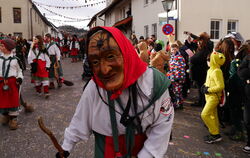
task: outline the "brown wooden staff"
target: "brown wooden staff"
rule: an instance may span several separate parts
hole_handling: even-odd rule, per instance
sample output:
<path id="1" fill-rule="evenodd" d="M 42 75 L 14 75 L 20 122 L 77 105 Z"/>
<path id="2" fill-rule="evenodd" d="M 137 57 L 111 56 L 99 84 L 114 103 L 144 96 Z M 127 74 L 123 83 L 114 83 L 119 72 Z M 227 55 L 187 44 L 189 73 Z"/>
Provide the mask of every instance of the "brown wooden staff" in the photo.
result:
<path id="1" fill-rule="evenodd" d="M 60 81 L 59 78 L 59 72 L 58 74 L 60 66 L 60 65 L 57 59 L 57 58 L 56 56 L 56 60 L 54 64 L 54 72 L 55 80 L 56 78 L 58 85 Z M 64 79 L 63 82 L 66 86 L 72 86 L 75 84 L 72 82 Z"/>
<path id="2" fill-rule="evenodd" d="M 60 154 L 60 156 L 61 158 L 65 157 L 62 155 L 64 155 L 64 151 L 61 146 L 58 142 L 56 138 L 52 132 L 47 128 L 46 127 L 43 122 L 43 118 L 40 116 L 38 119 L 38 123 L 40 128 L 43 132 L 47 134 L 53 143 L 55 148 L 57 149 Z"/>

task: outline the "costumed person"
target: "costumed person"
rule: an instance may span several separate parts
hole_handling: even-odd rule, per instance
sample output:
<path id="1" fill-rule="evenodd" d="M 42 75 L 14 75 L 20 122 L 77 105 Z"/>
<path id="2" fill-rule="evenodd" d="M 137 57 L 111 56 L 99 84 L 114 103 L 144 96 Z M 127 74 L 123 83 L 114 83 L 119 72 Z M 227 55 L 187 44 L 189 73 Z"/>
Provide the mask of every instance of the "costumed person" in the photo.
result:
<path id="1" fill-rule="evenodd" d="M 72 40 L 70 44 L 70 55 L 72 59 L 71 62 L 77 62 L 78 55 L 80 48 L 79 43 L 77 37 L 77 35 L 73 35 Z"/>
<path id="2" fill-rule="evenodd" d="M 202 111 L 201 116 L 202 119 L 209 131 L 209 135 L 205 136 L 204 139 L 205 142 L 210 144 L 213 143 L 218 142 L 222 140 L 222 138 L 219 131 L 219 121 L 218 117 L 217 106 L 220 104 L 223 91 L 225 86 L 224 87 L 224 82 L 222 70 L 219 68 L 224 64 L 225 60 L 225 56 L 221 53 L 215 52 L 213 52 L 207 60 L 208 66 L 210 67 L 208 71 L 207 72 L 206 81 L 204 85 L 202 86 L 201 90 L 203 94 L 205 94 L 206 103 L 205 106 Z"/>
<path id="3" fill-rule="evenodd" d="M 49 88 L 51 89 L 55 89 L 54 81 L 55 79 L 58 85 L 58 88 L 62 87 L 63 80 L 64 82 L 63 75 L 62 66 L 60 61 L 61 57 L 61 52 L 59 47 L 60 46 L 56 44 L 58 43 L 52 41 L 51 34 L 47 33 L 44 38 L 46 45 L 47 51 L 49 55 L 50 61 L 51 62 L 49 72 Z"/>
<path id="4" fill-rule="evenodd" d="M 88 81 L 90 80 L 92 76 L 92 72 L 88 62 L 87 55 L 88 54 L 84 53 L 83 66 L 82 80 L 85 81 L 83 80 Z"/>
<path id="5" fill-rule="evenodd" d="M 32 80 L 33 78 L 35 85 L 36 91 L 40 96 L 42 93 L 42 87 L 43 87 L 45 98 L 48 98 L 49 96 L 49 76 L 50 62 L 51 64 L 47 50 L 44 45 L 43 42 L 42 36 L 38 35 L 33 38 L 33 42 L 30 50 L 28 56 L 28 64 L 32 65 L 31 66 Z"/>
<path id="6" fill-rule="evenodd" d="M 15 57 L 12 50 L 14 49 L 16 45 L 14 41 L 10 39 L 7 38 L 0 41 L 0 52 L 4 53 L 0 56 L 0 101 L 1 99 L 0 108 L 0 113 L 3 115 L 2 124 L 8 124 L 10 129 L 15 131 L 18 127 L 18 125 L 17 118 L 19 114 L 19 105 L 20 107 L 19 98 L 19 87 L 22 83 L 23 77 L 22 70 L 20 66 L 18 60 L 20 60 L 16 57 Z"/>
<path id="7" fill-rule="evenodd" d="M 243 151 L 247 153 L 250 153 L 250 55 L 248 52 L 248 54 L 243 60 L 240 65 L 238 69 L 238 73 L 239 77 L 243 80 L 245 85 L 244 86 L 245 95 L 246 97 L 244 109 L 244 121 L 247 133 L 247 143 L 245 147 L 243 147 Z"/>
<path id="8" fill-rule="evenodd" d="M 186 98 L 190 88 L 191 88 L 191 80 L 189 74 L 190 70 L 189 72 L 189 60 L 194 54 L 187 46 L 182 44 L 178 39 L 176 42 L 179 48 L 179 51 L 181 55 L 185 60 L 186 67 L 185 68 L 185 83 L 183 85 L 183 89 L 182 93 L 184 98 Z"/>
<path id="9" fill-rule="evenodd" d="M 23 42 L 23 38 L 19 36 L 16 38 L 16 52 L 15 50 L 16 55 L 20 60 L 22 62 L 23 70 L 26 70 L 26 67 L 25 54 L 26 56 L 25 51 L 26 51 L 25 46 Z"/>
<path id="10" fill-rule="evenodd" d="M 17 58 L 18 56 L 19 65 L 22 70 L 22 71 L 26 70 L 26 47 L 24 42 L 22 38 L 23 37 L 18 36 L 16 39 L 16 44 L 15 53 Z M 34 109 L 33 105 L 29 104 L 28 103 L 24 101 L 21 90 L 21 88 L 19 85 L 20 97 L 19 95 L 20 99 L 20 103 L 24 108 L 26 113 L 27 112 L 33 112 L 34 110 Z"/>
<path id="11" fill-rule="evenodd" d="M 151 66 L 157 69 L 161 72 L 165 74 L 166 73 L 164 67 L 167 62 L 168 64 L 169 58 L 170 58 L 168 54 L 163 50 L 162 49 L 164 46 L 160 43 L 156 43 L 154 49 L 155 52 L 151 52 L 150 59 L 150 66 Z"/>
<path id="12" fill-rule="evenodd" d="M 69 47 L 70 43 L 67 38 L 66 36 L 65 36 L 62 41 L 61 43 L 62 51 L 62 56 L 66 58 L 68 53 L 69 53 Z"/>
<path id="13" fill-rule="evenodd" d="M 65 131 L 63 144 L 62 147 L 64 151 L 64 157 L 67 157 L 75 144 L 81 140 L 87 140 L 93 132 L 95 139 L 95 158 L 114 158 L 123 157 L 129 158 L 133 157 L 144 158 L 163 158 L 167 150 L 174 116 L 174 109 L 171 103 L 168 88 L 170 82 L 164 75 L 154 68 L 148 68 L 146 64 L 139 58 L 130 41 L 123 35 L 121 31 L 113 27 L 96 27 L 88 32 L 87 39 L 87 49 L 88 60 L 94 75 L 86 87 L 69 126 Z M 59 157 L 59 152 L 56 156 Z"/>
<path id="14" fill-rule="evenodd" d="M 147 43 L 145 42 L 139 42 L 141 43 L 137 44 L 137 46 L 139 50 L 139 56 L 141 59 L 143 61 L 148 64 L 149 62 L 149 54 L 147 50 Z"/>
<path id="15" fill-rule="evenodd" d="M 171 88 L 170 88 L 173 93 L 174 98 L 172 98 L 174 108 L 179 109 L 183 109 L 183 97 L 182 93 L 183 89 L 183 85 L 185 82 L 185 70 L 186 66 L 185 59 L 184 59 L 179 51 L 179 46 L 176 44 L 172 44 L 171 47 L 171 56 L 169 62 L 169 70 L 167 73 L 168 78 L 171 80 Z"/>

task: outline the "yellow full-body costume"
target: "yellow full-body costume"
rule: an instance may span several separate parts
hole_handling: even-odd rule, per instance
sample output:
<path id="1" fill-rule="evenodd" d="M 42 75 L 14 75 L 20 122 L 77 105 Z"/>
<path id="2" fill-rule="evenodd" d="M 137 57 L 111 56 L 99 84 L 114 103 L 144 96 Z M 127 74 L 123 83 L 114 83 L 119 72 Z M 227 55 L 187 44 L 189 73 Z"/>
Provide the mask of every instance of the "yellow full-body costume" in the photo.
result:
<path id="1" fill-rule="evenodd" d="M 219 68 L 224 64 L 225 60 L 225 56 L 221 53 L 213 52 L 210 57 L 210 67 L 207 73 L 206 81 L 204 86 L 208 87 L 207 92 L 205 95 L 206 102 L 205 106 L 202 111 L 201 115 L 202 119 L 208 128 L 210 134 L 215 135 L 219 134 L 219 123 L 217 110 L 217 106 L 218 106 L 221 99 L 223 88 L 224 90 L 224 82 L 222 70 Z"/>

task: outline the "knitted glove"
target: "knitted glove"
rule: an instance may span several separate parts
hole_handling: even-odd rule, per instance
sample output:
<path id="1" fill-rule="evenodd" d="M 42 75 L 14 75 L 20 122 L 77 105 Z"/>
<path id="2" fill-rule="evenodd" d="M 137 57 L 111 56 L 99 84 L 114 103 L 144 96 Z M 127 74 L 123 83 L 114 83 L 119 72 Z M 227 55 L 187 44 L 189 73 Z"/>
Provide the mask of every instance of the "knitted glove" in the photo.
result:
<path id="1" fill-rule="evenodd" d="M 68 151 L 64 151 L 63 155 L 63 158 L 66 158 L 69 157 L 70 153 Z M 62 158 L 62 157 L 61 157 L 59 152 L 56 153 L 56 158 Z"/>
<path id="2" fill-rule="evenodd" d="M 16 80 L 17 84 L 21 85 L 22 83 L 22 78 L 17 78 Z"/>
<path id="3" fill-rule="evenodd" d="M 210 87 L 208 87 L 204 85 L 201 87 L 201 93 L 206 94 L 210 93 L 208 91 L 208 89 Z"/>

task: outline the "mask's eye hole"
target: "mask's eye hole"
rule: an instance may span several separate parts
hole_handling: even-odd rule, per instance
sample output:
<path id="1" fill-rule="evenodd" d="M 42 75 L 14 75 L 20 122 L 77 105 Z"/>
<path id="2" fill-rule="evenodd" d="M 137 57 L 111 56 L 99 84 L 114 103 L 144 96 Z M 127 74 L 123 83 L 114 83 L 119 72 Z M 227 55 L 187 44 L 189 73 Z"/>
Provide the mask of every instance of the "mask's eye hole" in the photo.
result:
<path id="1" fill-rule="evenodd" d="M 99 60 L 92 60 L 91 63 L 94 67 L 95 66 L 99 64 Z"/>
<path id="2" fill-rule="evenodd" d="M 115 55 L 111 54 L 110 53 L 107 57 L 108 60 L 113 60 L 115 57 Z"/>
<path id="3" fill-rule="evenodd" d="M 97 47 L 100 49 L 103 45 L 104 41 L 101 39 L 97 41 Z"/>

